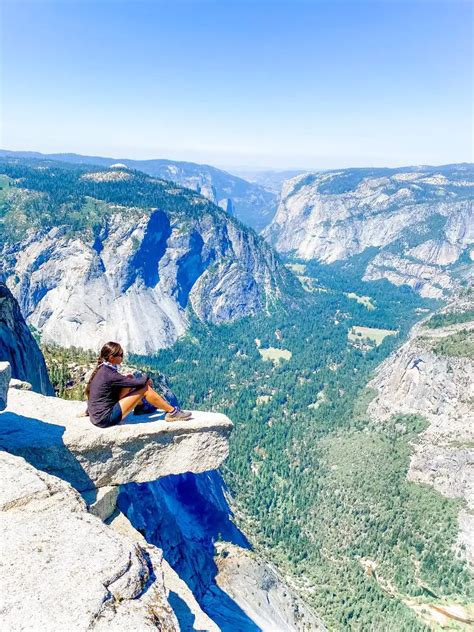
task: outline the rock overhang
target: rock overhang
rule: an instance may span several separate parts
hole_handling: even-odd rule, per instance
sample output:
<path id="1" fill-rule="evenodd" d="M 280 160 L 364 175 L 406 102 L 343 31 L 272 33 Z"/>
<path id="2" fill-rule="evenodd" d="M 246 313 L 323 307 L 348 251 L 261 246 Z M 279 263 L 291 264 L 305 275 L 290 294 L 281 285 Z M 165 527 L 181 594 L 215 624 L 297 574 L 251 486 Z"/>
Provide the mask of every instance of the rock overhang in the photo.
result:
<path id="1" fill-rule="evenodd" d="M 129 416 L 123 425 L 102 429 L 93 426 L 87 417 L 81 417 L 85 408 L 84 402 L 62 400 L 58 398 L 44 396 L 33 392 L 9 389 L 7 409 L 0 415 L 0 448 L 23 458 L 35 467 L 65 480 L 81 492 L 101 487 L 124 484 L 131 482 L 149 482 L 168 475 L 189 472 L 198 473 L 218 468 L 228 455 L 228 439 L 234 425 L 228 417 L 219 413 L 195 411 L 190 421 L 168 423 L 156 415 L 141 417 Z"/>

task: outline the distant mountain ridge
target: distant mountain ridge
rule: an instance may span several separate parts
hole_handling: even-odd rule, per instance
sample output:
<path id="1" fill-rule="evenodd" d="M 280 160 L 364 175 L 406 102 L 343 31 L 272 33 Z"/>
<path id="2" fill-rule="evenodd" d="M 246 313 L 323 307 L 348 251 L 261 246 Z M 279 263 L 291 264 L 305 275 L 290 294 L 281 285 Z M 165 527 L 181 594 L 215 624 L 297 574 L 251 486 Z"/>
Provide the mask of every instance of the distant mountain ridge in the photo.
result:
<path id="1" fill-rule="evenodd" d="M 69 163 L 109 167 L 118 163 L 155 177 L 172 181 L 198 192 L 234 215 L 244 223 L 258 231 L 264 228 L 271 220 L 276 210 L 277 203 L 275 193 L 256 183 L 248 182 L 242 178 L 208 165 L 163 159 L 136 160 L 95 156 L 87 156 L 71 153 L 46 154 L 30 151 L 18 151 L 0 150 L 0 157 L 13 158 L 32 158 Z"/>
<path id="2" fill-rule="evenodd" d="M 279 251 L 307 260 L 312 259 L 328 264 L 364 253 L 369 254 L 364 274 L 365 281 L 385 278 L 398 285 L 406 284 L 425 297 L 440 298 L 451 292 L 466 276 L 472 275 L 472 262 L 474 258 L 474 164 L 461 164 L 436 167 L 412 167 L 392 169 L 346 169 L 300 175 L 284 183 L 279 208 L 270 225 L 262 233 Z"/>
<path id="3" fill-rule="evenodd" d="M 43 161 L 15 160 L 0 161 L 2 217 L 3 267 L 2 276 L 18 300 L 25 318 L 41 333 L 43 342 L 95 350 L 108 339 L 119 339 L 129 352 L 151 354 L 171 344 L 187 330 L 192 313 L 205 322 L 223 323 L 266 310 L 291 288 L 298 289 L 298 283 L 267 244 L 251 230 L 200 195 L 171 183 L 125 168 L 103 169 L 54 163 L 48 167 Z"/>
<path id="4" fill-rule="evenodd" d="M 284 182 L 308 171 L 307 169 L 267 170 L 236 169 L 231 171 L 236 175 L 250 182 L 256 183 L 262 186 L 266 189 L 273 192 L 277 195 L 279 195 Z"/>

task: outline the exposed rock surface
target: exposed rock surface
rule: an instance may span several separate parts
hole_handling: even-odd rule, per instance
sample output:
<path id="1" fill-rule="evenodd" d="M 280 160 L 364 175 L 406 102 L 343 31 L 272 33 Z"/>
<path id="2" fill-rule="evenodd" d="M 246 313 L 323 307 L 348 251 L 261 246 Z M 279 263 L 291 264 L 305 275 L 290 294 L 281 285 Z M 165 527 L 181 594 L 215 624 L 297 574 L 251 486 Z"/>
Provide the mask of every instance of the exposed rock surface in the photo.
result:
<path id="1" fill-rule="evenodd" d="M 202 609 L 188 586 L 173 569 L 164 558 L 162 564 L 164 581 L 169 600 L 180 624 L 181 630 L 198 630 L 202 632 L 219 632 L 220 628 L 216 625 Z M 127 517 L 122 512 L 116 512 L 108 524 L 117 532 L 131 537 L 141 545 L 145 547 L 150 546 L 142 534 L 134 528 Z"/>
<path id="2" fill-rule="evenodd" d="M 240 547 L 227 543 L 219 543 L 216 548 L 218 552 L 217 563 L 219 572 L 216 578 L 217 585 L 231 597 L 263 632 L 275 632 L 275 630 L 284 630 L 290 632 L 305 631 L 309 632 L 326 629 L 322 622 L 295 594 L 284 582 L 272 566 L 264 562 L 249 551 Z"/>
<path id="3" fill-rule="evenodd" d="M 162 630 L 168 632 L 179 631 L 177 621 L 168 603 L 164 587 L 160 551 L 151 547 L 143 547 L 129 539 L 116 533 L 87 511 L 84 503 L 77 492 L 67 483 L 36 469 L 21 458 L 2 452 L 0 456 L 1 564 L 1 589 L 0 612 L 3 630 L 17 632 L 25 630 L 46 632 L 98 630 L 102 631 L 123 630 Z"/>
<path id="4" fill-rule="evenodd" d="M 28 382 L 16 379 L 12 378 L 14 379 L 10 379 L 9 388 L 14 388 L 12 389 L 31 391 L 32 389 L 32 385 Z"/>
<path id="5" fill-rule="evenodd" d="M 17 302 L 5 284 L 0 283 L 0 361 L 10 362 L 12 377 L 29 382 L 35 391 L 50 395 L 54 393 L 47 371 L 44 359 L 37 344 L 24 320 Z"/>
<path id="6" fill-rule="evenodd" d="M 428 329 L 424 323 L 417 324 L 412 331 L 410 339 L 382 364 L 370 385 L 377 390 L 378 394 L 369 406 L 368 412 L 373 418 L 382 421 L 395 414 L 418 414 L 428 420 L 429 426 L 419 437 L 411 459 L 408 478 L 416 482 L 430 484 L 447 496 L 464 498 L 468 509 L 460 515 L 461 538 L 466 546 L 466 556 L 474 563 L 474 379 L 474 360 L 467 356 L 468 350 L 466 345 L 466 357 L 437 354 L 433 348 L 436 343 L 462 330 L 474 331 L 474 321 L 435 329 Z M 454 306 L 459 310 L 472 308 L 472 302 L 467 301 L 464 305 L 459 303 Z M 452 304 L 446 311 L 454 309 Z"/>
<path id="7" fill-rule="evenodd" d="M 211 166 L 187 162 L 174 161 L 162 159 L 142 160 L 117 159 L 104 157 L 86 156 L 75 154 L 43 154 L 36 152 L 13 152 L 2 150 L 0 156 L 13 156 L 54 160 L 72 163 L 98 165 L 118 169 L 127 167 L 141 171 L 150 175 L 172 181 L 186 187 L 197 191 L 215 203 L 219 203 L 225 210 L 229 205 L 236 217 L 256 230 L 260 230 L 270 222 L 276 210 L 276 196 L 274 190 L 246 180 Z"/>
<path id="8" fill-rule="evenodd" d="M 227 454 L 227 438 L 233 424 L 222 414 L 195 413 L 196 420 L 174 425 L 152 420 L 101 430 L 93 427 L 87 419 L 74 416 L 84 410 L 84 404 L 47 397 L 29 391 L 10 389 L 9 408 L 0 415 L 0 446 L 10 452 L 0 452 L 0 507 L 3 511 L 1 543 L 9 542 L 2 557 L 2 621 L 8 630 L 99 630 L 194 630 L 255 632 L 259 630 L 324 630 L 319 618 L 295 595 L 274 570 L 246 550 L 248 543 L 232 522 L 223 482 L 217 472 L 202 472 L 218 467 Z M 223 551 L 215 564 L 215 541 L 220 538 L 232 542 L 239 553 L 225 564 Z M 130 482 L 161 478 L 151 483 Z M 69 483 L 83 492 L 81 497 Z"/>
<path id="9" fill-rule="evenodd" d="M 27 321 L 41 333 L 42 342 L 98 350 L 107 340 L 119 340 L 128 352 L 150 354 L 175 342 L 189 327 L 189 306 L 202 321 L 222 323 L 260 312 L 282 296 L 282 290 L 292 279 L 291 274 L 279 262 L 272 249 L 256 235 L 223 213 L 212 212 L 190 215 L 132 209 L 123 208 L 110 216 L 105 227 L 95 240 L 71 233 L 67 225 L 37 232 L 25 240 L 8 246 L 7 282 L 16 298 Z"/>
<path id="10" fill-rule="evenodd" d="M 440 167 L 415 167 L 403 169 L 357 169 L 300 175 L 284 183 L 280 205 L 272 222 L 263 233 L 279 251 L 293 254 L 304 259 L 315 259 L 324 263 L 330 263 L 357 255 L 370 248 L 375 249 L 366 266 L 364 280 L 385 278 L 398 285 L 407 284 L 424 296 L 439 298 L 455 287 L 454 268 L 464 268 L 472 274 L 474 251 L 474 166 L 465 164 Z"/>
<path id="11" fill-rule="evenodd" d="M 93 426 L 88 418 L 78 417 L 84 410 L 84 403 L 43 396 L 32 392 L 10 389 L 7 409 L 0 417 L 0 447 L 14 454 L 22 456 L 37 468 L 69 481 L 79 491 L 130 482 L 146 482 L 163 476 L 191 471 L 200 472 L 217 468 L 228 455 L 228 438 L 233 424 L 225 415 L 195 411 L 190 421 L 168 423 L 158 418 L 157 414 L 147 418 L 128 416 L 123 425 L 102 429 Z"/>
<path id="12" fill-rule="evenodd" d="M 132 528 L 124 530 L 124 516 L 117 513 L 116 502 L 120 483 L 155 479 L 173 473 L 217 468 L 227 454 L 227 439 L 233 425 L 224 415 L 199 413 L 190 422 L 171 424 L 146 418 L 132 419 L 130 424 L 103 430 L 95 428 L 88 419 L 75 417 L 84 410 L 84 403 L 67 401 L 11 388 L 8 409 L 0 415 L 0 445 L 5 451 L 0 452 L 0 508 L 2 521 L 1 616 L 5 630 L 39 630 L 43 632 L 95 630 L 161 630 L 168 632 L 192 628 L 180 627 L 173 611 L 174 606 L 185 619 L 191 610 L 199 629 L 217 632 L 218 628 L 200 607 L 193 594 L 176 572 L 163 562 L 161 550 L 150 544 Z M 112 517 L 113 529 L 101 522 Z M 70 483 L 83 492 L 82 498 Z M 164 569 L 170 586 L 165 586 Z"/>
<path id="13" fill-rule="evenodd" d="M 10 379 L 11 375 L 11 370 L 9 362 L 0 362 L 0 411 L 4 410 L 7 404 L 7 399 Z"/>

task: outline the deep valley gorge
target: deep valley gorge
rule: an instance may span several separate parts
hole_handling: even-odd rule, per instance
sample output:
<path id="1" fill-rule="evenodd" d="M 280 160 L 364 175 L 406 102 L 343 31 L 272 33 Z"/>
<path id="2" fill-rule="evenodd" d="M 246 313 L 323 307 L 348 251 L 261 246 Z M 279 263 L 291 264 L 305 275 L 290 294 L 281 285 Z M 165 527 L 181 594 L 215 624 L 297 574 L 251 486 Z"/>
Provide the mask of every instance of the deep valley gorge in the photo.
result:
<path id="1" fill-rule="evenodd" d="M 254 183 L 206 165 L 159 160 L 144 161 L 61 154 L 3 152 L 0 158 L 0 357 L 7 410 L 0 414 L 3 477 L 8 485 L 1 504 L 17 546 L 46 568 L 22 524 L 21 509 L 59 534 L 63 499 L 66 530 L 97 559 L 85 575 L 100 574 L 100 586 L 79 592 L 74 621 L 55 604 L 50 615 L 41 609 L 42 630 L 102 630 L 312 631 L 415 632 L 470 629 L 474 622 L 474 288 L 474 168 L 471 164 L 385 169 L 345 169 L 288 175 L 279 191 L 278 173 Z M 85 406 L 84 388 L 102 343 L 118 339 L 126 351 L 127 371 L 147 372 L 167 399 L 199 413 L 189 428 L 163 429 L 160 417 L 138 418 L 103 435 L 79 415 Z M 11 625 L 21 596 L 14 585 L 40 590 L 16 564 L 11 554 L 11 596 L 4 613 Z M 49 542 L 44 547 L 58 569 L 65 550 Z M 19 630 L 26 630 L 35 605 L 26 599 Z M 29 443 L 41 429 L 41 451 Z"/>

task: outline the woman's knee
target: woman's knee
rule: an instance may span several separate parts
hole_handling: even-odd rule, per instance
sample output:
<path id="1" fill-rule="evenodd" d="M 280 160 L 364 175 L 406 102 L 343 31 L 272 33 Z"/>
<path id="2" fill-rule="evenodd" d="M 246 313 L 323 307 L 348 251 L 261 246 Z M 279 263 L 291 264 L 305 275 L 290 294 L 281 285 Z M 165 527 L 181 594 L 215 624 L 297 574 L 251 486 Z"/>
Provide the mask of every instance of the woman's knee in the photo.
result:
<path id="1" fill-rule="evenodd" d="M 129 388 L 125 388 L 121 390 L 119 397 L 119 399 L 124 399 L 122 398 L 128 397 L 139 396 L 137 395 L 143 396 L 145 395 L 147 390 L 147 386 L 145 385 L 146 386 L 133 388 L 133 387 Z"/>

